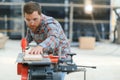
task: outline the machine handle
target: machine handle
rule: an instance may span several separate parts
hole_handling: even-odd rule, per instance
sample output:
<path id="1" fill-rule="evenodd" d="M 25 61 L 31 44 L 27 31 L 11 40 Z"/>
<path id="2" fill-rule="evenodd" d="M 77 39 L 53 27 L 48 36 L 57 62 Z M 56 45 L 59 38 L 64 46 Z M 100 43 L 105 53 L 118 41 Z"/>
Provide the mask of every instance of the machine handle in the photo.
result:
<path id="1" fill-rule="evenodd" d="M 26 38 L 22 38 L 21 40 L 21 44 L 22 52 L 25 52 L 26 48 L 28 43 Z"/>
<path id="2" fill-rule="evenodd" d="M 87 66 L 77 65 L 77 67 L 82 67 L 91 68 L 96 69 L 96 66 Z"/>

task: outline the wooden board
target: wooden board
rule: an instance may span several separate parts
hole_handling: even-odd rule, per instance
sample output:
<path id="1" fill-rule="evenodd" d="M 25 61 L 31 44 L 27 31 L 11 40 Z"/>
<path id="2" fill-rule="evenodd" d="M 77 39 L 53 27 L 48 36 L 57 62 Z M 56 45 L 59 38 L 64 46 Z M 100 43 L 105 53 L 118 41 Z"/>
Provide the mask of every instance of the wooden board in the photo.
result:
<path id="1" fill-rule="evenodd" d="M 41 54 L 25 54 L 23 58 L 25 60 L 35 61 L 36 60 L 42 60 L 42 58 L 43 58 Z"/>
<path id="2" fill-rule="evenodd" d="M 23 58 L 25 60 L 36 61 L 44 59 L 43 58 L 41 54 L 29 54 L 29 52 L 31 48 L 27 50 L 26 51 L 26 52 Z"/>

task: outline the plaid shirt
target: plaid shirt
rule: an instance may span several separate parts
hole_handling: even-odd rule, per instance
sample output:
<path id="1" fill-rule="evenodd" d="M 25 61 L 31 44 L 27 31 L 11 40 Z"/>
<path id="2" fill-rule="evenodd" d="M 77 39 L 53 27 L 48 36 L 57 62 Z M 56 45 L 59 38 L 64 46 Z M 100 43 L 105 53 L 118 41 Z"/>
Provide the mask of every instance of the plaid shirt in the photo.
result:
<path id="1" fill-rule="evenodd" d="M 70 53 L 70 46 L 69 42 L 66 37 L 61 26 L 58 21 L 51 17 L 45 16 L 47 15 L 42 14 L 42 20 L 41 24 L 37 30 L 36 32 L 38 33 L 34 33 L 29 29 L 28 28 L 27 33 L 26 37 L 29 43 L 34 40 L 38 45 L 42 46 L 45 50 L 49 52 L 50 50 L 54 50 L 55 53 L 58 54 L 61 48 L 61 53 L 64 54 Z"/>

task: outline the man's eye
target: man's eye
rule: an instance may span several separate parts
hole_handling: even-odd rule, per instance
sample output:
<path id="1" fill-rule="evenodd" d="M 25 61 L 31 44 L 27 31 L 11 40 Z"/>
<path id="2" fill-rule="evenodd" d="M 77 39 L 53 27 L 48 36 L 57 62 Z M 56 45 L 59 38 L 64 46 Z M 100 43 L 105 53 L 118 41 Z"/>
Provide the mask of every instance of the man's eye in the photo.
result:
<path id="1" fill-rule="evenodd" d="M 27 19 L 25 19 L 29 22 L 31 20 Z"/>
<path id="2" fill-rule="evenodd" d="M 36 18 L 32 19 L 35 21 L 38 19 Z"/>

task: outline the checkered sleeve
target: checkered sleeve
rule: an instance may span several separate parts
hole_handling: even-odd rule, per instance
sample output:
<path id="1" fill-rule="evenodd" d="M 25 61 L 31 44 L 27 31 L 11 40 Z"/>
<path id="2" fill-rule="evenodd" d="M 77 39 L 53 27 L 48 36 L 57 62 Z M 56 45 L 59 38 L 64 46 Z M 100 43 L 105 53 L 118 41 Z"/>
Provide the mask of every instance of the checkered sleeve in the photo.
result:
<path id="1" fill-rule="evenodd" d="M 55 47 L 59 45 L 59 38 L 60 32 L 58 26 L 54 24 L 48 24 L 47 27 L 48 30 L 47 37 L 43 42 L 38 45 L 40 45 L 45 48 L 49 48 L 47 49 L 51 48 L 54 49 Z"/>

